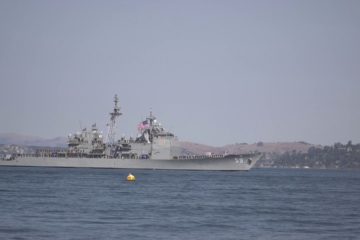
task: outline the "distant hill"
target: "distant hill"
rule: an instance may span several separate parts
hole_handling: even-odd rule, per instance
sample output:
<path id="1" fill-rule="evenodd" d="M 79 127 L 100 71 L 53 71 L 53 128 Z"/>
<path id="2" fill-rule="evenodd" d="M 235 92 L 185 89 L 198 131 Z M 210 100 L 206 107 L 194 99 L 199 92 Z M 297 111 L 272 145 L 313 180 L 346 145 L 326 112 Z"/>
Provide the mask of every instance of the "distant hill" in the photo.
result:
<path id="1" fill-rule="evenodd" d="M 57 147 L 62 147 L 66 146 L 67 139 L 63 137 L 58 137 L 50 139 L 42 138 L 40 137 L 21 134 L 13 133 L 0 133 L 0 144 L 10 145 L 10 144 L 14 145 L 27 146 L 36 146 Z"/>
<path id="2" fill-rule="evenodd" d="M 288 152 L 294 151 L 303 153 L 307 152 L 310 147 L 314 147 L 315 145 L 303 142 L 286 142 L 270 143 L 266 143 L 260 142 L 252 144 L 241 143 L 232 144 L 219 147 L 215 147 L 196 143 L 188 142 L 180 142 L 180 147 L 181 147 L 195 154 L 203 154 L 207 152 L 211 152 L 217 154 L 222 154 L 226 152 L 229 153 L 236 154 L 254 152 L 256 151 L 264 153 L 271 153 L 282 154 Z"/>
<path id="3" fill-rule="evenodd" d="M 293 151 L 300 152 L 307 152 L 309 148 L 315 146 L 304 142 L 293 142 L 271 143 L 264 143 L 260 142 L 252 144 L 240 143 L 233 144 L 217 147 L 196 143 L 184 141 L 180 141 L 179 146 L 183 154 L 195 154 L 202 155 L 208 152 L 216 154 L 231 153 L 245 153 L 252 152 L 256 151 L 266 153 L 275 153 L 280 154 Z M 63 137 L 58 137 L 49 139 L 35 136 L 13 133 L 0 133 L 0 144 L 8 145 L 10 144 L 22 146 L 66 147 L 67 143 L 67 138 Z"/>

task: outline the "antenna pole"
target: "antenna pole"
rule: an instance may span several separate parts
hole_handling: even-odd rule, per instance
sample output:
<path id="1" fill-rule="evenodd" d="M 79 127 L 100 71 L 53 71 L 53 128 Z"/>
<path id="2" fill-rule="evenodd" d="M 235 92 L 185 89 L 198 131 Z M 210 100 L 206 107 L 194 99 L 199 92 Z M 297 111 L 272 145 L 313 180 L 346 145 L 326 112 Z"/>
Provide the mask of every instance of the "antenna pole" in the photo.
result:
<path id="1" fill-rule="evenodd" d="M 110 121 L 108 125 L 109 127 L 107 139 L 108 140 L 108 144 L 113 145 L 114 145 L 115 141 L 116 129 L 116 118 L 123 114 L 120 112 L 120 108 L 118 105 L 118 97 L 116 94 L 114 97 L 114 108 L 112 112 L 110 114 Z"/>

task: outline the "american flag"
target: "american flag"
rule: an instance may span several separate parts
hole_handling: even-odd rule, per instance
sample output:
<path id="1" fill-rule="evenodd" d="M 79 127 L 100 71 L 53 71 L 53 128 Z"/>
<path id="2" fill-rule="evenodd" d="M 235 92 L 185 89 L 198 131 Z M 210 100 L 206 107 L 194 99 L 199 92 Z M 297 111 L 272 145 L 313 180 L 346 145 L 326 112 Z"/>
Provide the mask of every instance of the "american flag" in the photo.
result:
<path id="1" fill-rule="evenodd" d="M 144 129 L 148 129 L 150 126 L 147 121 L 142 121 L 144 122 L 140 122 L 138 125 L 138 129 L 139 131 L 143 131 Z"/>

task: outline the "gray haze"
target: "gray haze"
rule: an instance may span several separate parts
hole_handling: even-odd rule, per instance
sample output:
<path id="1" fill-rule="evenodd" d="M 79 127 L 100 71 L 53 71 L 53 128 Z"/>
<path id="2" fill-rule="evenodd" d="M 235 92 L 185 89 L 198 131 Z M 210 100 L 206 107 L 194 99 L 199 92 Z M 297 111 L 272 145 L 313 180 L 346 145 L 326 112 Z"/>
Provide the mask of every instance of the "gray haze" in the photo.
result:
<path id="1" fill-rule="evenodd" d="M 347 141 L 360 142 L 360 1 L 120 1 L 8 1 L 0 0 L 0 132 L 13 132 L 48 137 L 64 136 L 96 122 L 104 131 L 115 93 L 119 94 L 123 115 L 119 120 L 118 133 L 135 136 L 137 123 L 152 110 L 166 128 L 174 132 L 180 139 L 215 145 L 242 142 L 306 141 L 311 143 L 328 144 Z"/>

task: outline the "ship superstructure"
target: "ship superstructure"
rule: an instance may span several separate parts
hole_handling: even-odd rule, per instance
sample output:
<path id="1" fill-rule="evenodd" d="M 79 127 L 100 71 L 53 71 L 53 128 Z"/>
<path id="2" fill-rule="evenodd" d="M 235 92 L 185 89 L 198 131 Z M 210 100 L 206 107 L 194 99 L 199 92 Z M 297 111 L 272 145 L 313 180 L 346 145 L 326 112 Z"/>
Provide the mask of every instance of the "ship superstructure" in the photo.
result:
<path id="1" fill-rule="evenodd" d="M 102 133 L 98 129 L 94 123 L 91 128 L 92 129 L 87 130 L 87 128 L 82 129 L 82 131 L 78 133 L 68 135 L 68 149 L 67 156 L 77 157 L 81 156 L 82 157 L 101 157 L 105 156 L 105 152 L 106 146 L 103 140 Z"/>
<path id="2" fill-rule="evenodd" d="M 68 140 L 68 156 L 77 156 L 95 158 L 101 158 L 105 157 L 110 158 L 119 158 L 124 159 L 128 158 L 133 159 L 172 159 L 175 152 L 171 149 L 175 149 L 177 140 L 173 133 L 167 132 L 151 111 L 149 116 L 138 124 L 138 135 L 135 139 L 131 137 L 127 139 L 123 137 L 117 141 L 115 141 L 115 134 L 116 118 L 122 114 L 118 105 L 118 98 L 115 94 L 113 112 L 110 113 L 110 120 L 107 141 L 103 139 L 103 136 L 96 126 L 96 124 L 93 124 L 91 129 L 87 130 L 85 127 L 80 133 L 70 134 Z"/>

